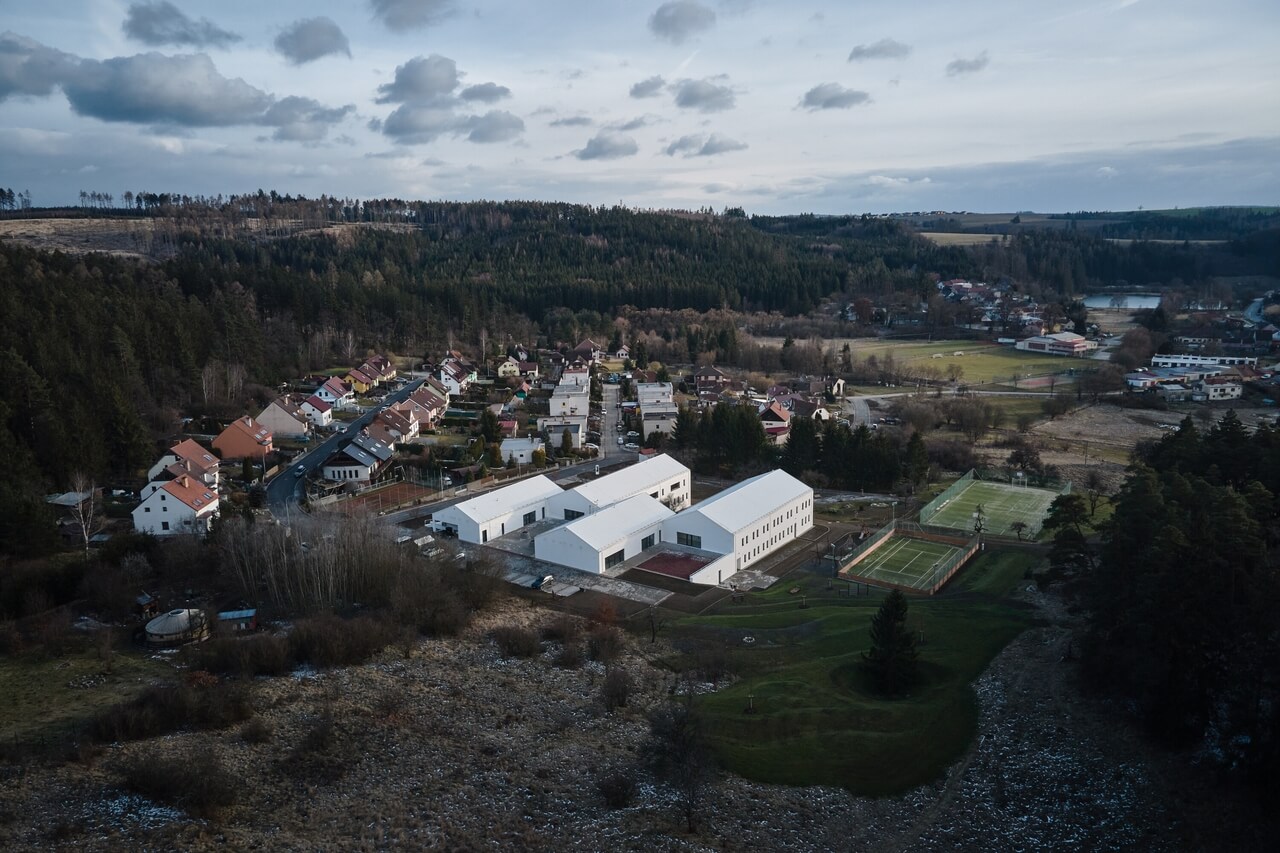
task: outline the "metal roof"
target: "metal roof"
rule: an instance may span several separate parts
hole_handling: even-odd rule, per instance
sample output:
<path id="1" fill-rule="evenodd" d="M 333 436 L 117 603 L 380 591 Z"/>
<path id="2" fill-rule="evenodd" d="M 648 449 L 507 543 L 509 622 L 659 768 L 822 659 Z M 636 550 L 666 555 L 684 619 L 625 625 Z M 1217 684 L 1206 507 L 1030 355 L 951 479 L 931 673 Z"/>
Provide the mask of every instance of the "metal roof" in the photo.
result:
<path id="1" fill-rule="evenodd" d="M 596 513 L 575 519 L 542 535 L 546 537 L 573 535 L 595 550 L 600 551 L 645 528 L 661 522 L 675 513 L 647 494 L 639 494 Z"/>
<path id="2" fill-rule="evenodd" d="M 676 478 L 689 475 L 689 469 L 668 455 L 661 454 L 577 487 L 573 491 L 598 508 L 617 503 L 637 494 L 646 493 Z"/>
<path id="3" fill-rule="evenodd" d="M 439 519 L 446 513 L 456 510 L 477 523 L 482 524 L 492 519 L 509 513 L 516 509 L 544 500 L 563 491 L 560 487 L 544 475 L 538 475 L 505 487 L 488 492 L 435 513 L 435 518 Z"/>
<path id="4" fill-rule="evenodd" d="M 812 493 L 811 488 L 786 472 L 779 469 L 743 481 L 683 511 L 679 515 L 699 514 L 731 533 L 740 530 L 783 504 Z"/>

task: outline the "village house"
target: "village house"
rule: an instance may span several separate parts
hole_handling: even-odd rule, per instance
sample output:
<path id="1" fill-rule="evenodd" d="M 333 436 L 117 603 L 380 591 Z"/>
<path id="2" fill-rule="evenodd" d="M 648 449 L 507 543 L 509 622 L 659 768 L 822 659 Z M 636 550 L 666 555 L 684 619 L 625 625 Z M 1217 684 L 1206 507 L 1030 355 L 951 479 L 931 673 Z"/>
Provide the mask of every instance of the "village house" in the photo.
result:
<path id="1" fill-rule="evenodd" d="M 148 481 L 158 480 L 163 473 L 171 469 L 174 476 L 184 473 L 194 476 L 206 485 L 217 488 L 219 481 L 219 468 L 220 460 L 212 453 L 191 439 L 186 439 L 172 446 L 147 472 Z"/>
<path id="2" fill-rule="evenodd" d="M 190 476 L 182 476 L 157 484 L 132 512 L 134 529 L 138 532 L 159 536 L 175 535 L 180 533 L 199 534 L 207 533 L 213 520 L 218 515 L 220 502 L 217 490 Z"/>
<path id="3" fill-rule="evenodd" d="M 785 444 L 789 436 L 791 413 L 774 400 L 767 403 L 760 411 L 760 417 L 766 435 L 771 443 L 778 447 Z"/>
<path id="4" fill-rule="evenodd" d="M 256 418 L 259 424 L 269 429 L 274 435 L 294 438 L 308 435 L 312 422 L 299 404 L 292 397 L 286 396 L 273 401 Z"/>
<path id="5" fill-rule="evenodd" d="M 314 395 L 334 408 L 339 410 L 347 408 L 354 404 L 355 394 L 354 389 L 337 377 L 330 377 L 316 389 Z"/>
<path id="6" fill-rule="evenodd" d="M 248 458 L 261 461 L 273 451 L 273 436 L 271 431 L 247 415 L 232 422 L 212 442 L 214 449 L 219 452 L 223 460 L 233 461 Z"/>
<path id="7" fill-rule="evenodd" d="M 521 375 L 520 362 L 509 357 L 497 365 L 496 374 L 499 378 L 513 378 Z"/>
<path id="8" fill-rule="evenodd" d="M 604 354 L 604 350 L 595 342 L 589 338 L 584 340 L 576 347 L 571 351 L 570 356 L 577 358 L 581 358 L 584 362 L 591 363 L 597 362 L 603 358 Z"/>
<path id="9" fill-rule="evenodd" d="M 533 453 L 540 450 L 544 450 L 544 441 L 540 438 L 508 438 L 501 442 L 500 452 L 504 463 L 513 459 L 518 464 L 531 464 L 533 460 Z"/>
<path id="10" fill-rule="evenodd" d="M 300 404 L 300 411 L 308 421 L 316 427 L 321 428 L 329 427 L 333 422 L 333 406 L 314 393 Z"/>

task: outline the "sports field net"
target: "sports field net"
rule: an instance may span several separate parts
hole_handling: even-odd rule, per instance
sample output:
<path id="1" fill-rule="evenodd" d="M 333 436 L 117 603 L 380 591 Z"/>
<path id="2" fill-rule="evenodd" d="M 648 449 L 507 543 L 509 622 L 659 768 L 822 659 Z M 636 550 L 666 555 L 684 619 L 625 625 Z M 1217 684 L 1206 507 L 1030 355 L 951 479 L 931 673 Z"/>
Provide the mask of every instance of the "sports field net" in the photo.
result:
<path id="1" fill-rule="evenodd" d="M 969 480 L 963 487 L 932 507 L 928 520 L 931 525 L 969 533 L 982 532 L 990 535 L 1031 539 L 1037 536 L 1053 502 L 1059 495 L 1060 491 L 996 482 Z"/>
<path id="2" fill-rule="evenodd" d="M 979 549 L 979 537 L 967 539 L 956 535 L 956 531 L 896 519 L 867 538 L 848 557 L 841 561 L 840 576 L 878 585 L 931 594 L 941 588 Z"/>

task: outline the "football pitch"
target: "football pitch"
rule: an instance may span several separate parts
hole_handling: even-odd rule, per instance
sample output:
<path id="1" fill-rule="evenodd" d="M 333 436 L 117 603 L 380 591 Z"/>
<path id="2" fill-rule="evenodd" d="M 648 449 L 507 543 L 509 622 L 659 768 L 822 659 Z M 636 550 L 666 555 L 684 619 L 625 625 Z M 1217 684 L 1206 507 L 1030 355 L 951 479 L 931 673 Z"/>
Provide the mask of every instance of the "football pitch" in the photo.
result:
<path id="1" fill-rule="evenodd" d="M 964 549 L 941 543 L 895 535 L 851 569 L 852 573 L 861 578 L 916 589 L 924 589 L 938 565 Z"/>
<path id="2" fill-rule="evenodd" d="M 1056 491 L 998 483 L 974 481 L 940 508 L 932 517 L 920 521 L 931 526 L 946 527 L 973 533 L 975 521 L 974 514 L 980 504 L 984 517 L 984 531 L 996 535 L 1017 535 L 1012 525 L 1020 521 L 1027 525 L 1022 534 L 1030 539 L 1038 533 L 1052 503 L 1059 495 Z"/>

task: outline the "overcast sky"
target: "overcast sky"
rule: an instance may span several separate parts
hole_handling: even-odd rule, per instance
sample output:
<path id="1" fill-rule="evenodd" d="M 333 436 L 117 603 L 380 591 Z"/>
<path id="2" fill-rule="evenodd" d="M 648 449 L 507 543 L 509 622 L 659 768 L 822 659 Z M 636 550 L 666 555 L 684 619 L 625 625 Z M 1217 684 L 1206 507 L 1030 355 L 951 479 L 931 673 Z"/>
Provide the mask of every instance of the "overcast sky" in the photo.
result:
<path id="1" fill-rule="evenodd" d="M 35 205 L 76 203 L 81 190 L 215 194 L 269 189 L 309 195 L 430 199 L 537 199 L 658 208 L 742 205 L 749 213 L 1126 209 L 1218 204 L 1280 204 L 1280 3 L 1275 0 L 1001 0 L 888 2 L 735 0 L 308 0 L 95 2 L 12 0 L 0 16 L 0 187 L 31 190 Z"/>

